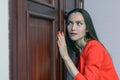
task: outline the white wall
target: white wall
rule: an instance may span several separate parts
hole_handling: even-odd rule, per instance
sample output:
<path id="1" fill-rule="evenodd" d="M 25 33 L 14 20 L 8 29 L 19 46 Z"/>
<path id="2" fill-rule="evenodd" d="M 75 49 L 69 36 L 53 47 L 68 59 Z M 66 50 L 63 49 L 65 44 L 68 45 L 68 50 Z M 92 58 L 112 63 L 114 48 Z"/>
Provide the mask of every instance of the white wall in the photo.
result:
<path id="1" fill-rule="evenodd" d="M 84 0 L 85 5 L 85 9 L 89 12 L 92 18 L 96 31 L 100 40 L 105 46 L 108 50 L 113 60 L 113 62 L 119 77 L 120 79 L 120 0 Z"/>
<path id="2" fill-rule="evenodd" d="M 9 45 L 8 42 L 9 44 L 8 39 L 8 32 L 9 34 L 8 29 L 8 0 L 1 0 L 0 3 L 0 80 L 9 80 L 9 50 L 8 47 Z"/>

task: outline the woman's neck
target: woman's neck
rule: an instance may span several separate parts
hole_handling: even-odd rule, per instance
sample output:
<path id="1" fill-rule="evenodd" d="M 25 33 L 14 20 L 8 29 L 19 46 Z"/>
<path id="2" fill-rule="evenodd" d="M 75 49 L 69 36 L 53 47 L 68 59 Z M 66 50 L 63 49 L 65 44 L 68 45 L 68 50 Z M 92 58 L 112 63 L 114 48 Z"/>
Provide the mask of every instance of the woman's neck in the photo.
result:
<path id="1" fill-rule="evenodd" d="M 75 41 L 77 42 L 75 44 L 77 48 L 81 51 L 85 46 L 87 42 L 87 40 L 86 42 L 83 38 L 82 40 Z"/>

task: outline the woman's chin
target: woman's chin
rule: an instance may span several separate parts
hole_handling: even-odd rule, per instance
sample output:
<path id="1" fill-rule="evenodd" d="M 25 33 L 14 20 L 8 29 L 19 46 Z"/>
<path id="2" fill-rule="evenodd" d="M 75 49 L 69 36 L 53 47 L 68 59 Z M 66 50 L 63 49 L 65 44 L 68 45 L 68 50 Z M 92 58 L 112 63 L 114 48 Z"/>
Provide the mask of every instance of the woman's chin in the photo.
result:
<path id="1" fill-rule="evenodd" d="M 74 37 L 71 37 L 72 42 L 73 41 L 77 41 L 78 39 Z"/>

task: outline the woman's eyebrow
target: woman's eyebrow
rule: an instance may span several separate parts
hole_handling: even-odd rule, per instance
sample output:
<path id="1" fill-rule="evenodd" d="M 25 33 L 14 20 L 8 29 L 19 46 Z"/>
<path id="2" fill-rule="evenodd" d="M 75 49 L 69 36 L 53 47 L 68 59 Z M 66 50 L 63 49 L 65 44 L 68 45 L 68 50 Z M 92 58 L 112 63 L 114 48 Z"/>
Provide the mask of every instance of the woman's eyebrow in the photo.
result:
<path id="1" fill-rule="evenodd" d="M 76 23 L 81 22 L 79 23 L 84 23 L 84 21 L 82 20 L 79 20 L 75 21 Z"/>
<path id="2" fill-rule="evenodd" d="M 73 21 L 68 20 L 69 23 L 73 23 Z"/>
<path id="3" fill-rule="evenodd" d="M 68 20 L 69 23 L 75 23 L 73 22 L 78 23 L 84 23 L 84 21 L 82 20 L 78 20 L 74 21 Z"/>
<path id="4" fill-rule="evenodd" d="M 81 21 L 76 21 L 76 23 L 84 23 Z"/>

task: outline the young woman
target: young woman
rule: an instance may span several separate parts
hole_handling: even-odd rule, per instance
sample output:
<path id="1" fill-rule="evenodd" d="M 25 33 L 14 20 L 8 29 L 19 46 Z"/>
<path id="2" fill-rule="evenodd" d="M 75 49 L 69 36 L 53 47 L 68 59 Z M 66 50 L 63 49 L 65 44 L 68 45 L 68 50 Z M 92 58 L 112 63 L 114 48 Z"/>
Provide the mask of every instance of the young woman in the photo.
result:
<path id="1" fill-rule="evenodd" d="M 64 37 L 64 33 L 59 31 L 57 36 L 58 38 L 57 42 L 60 53 L 61 56 L 69 72 L 73 78 L 73 80 L 119 80 L 113 64 L 111 58 L 109 54 L 103 45 L 99 41 L 94 28 L 91 18 L 89 14 L 86 10 L 78 8 L 69 12 L 66 17 L 66 38 Z M 75 55 L 75 61 L 73 61 L 69 55 L 71 53 Z"/>

